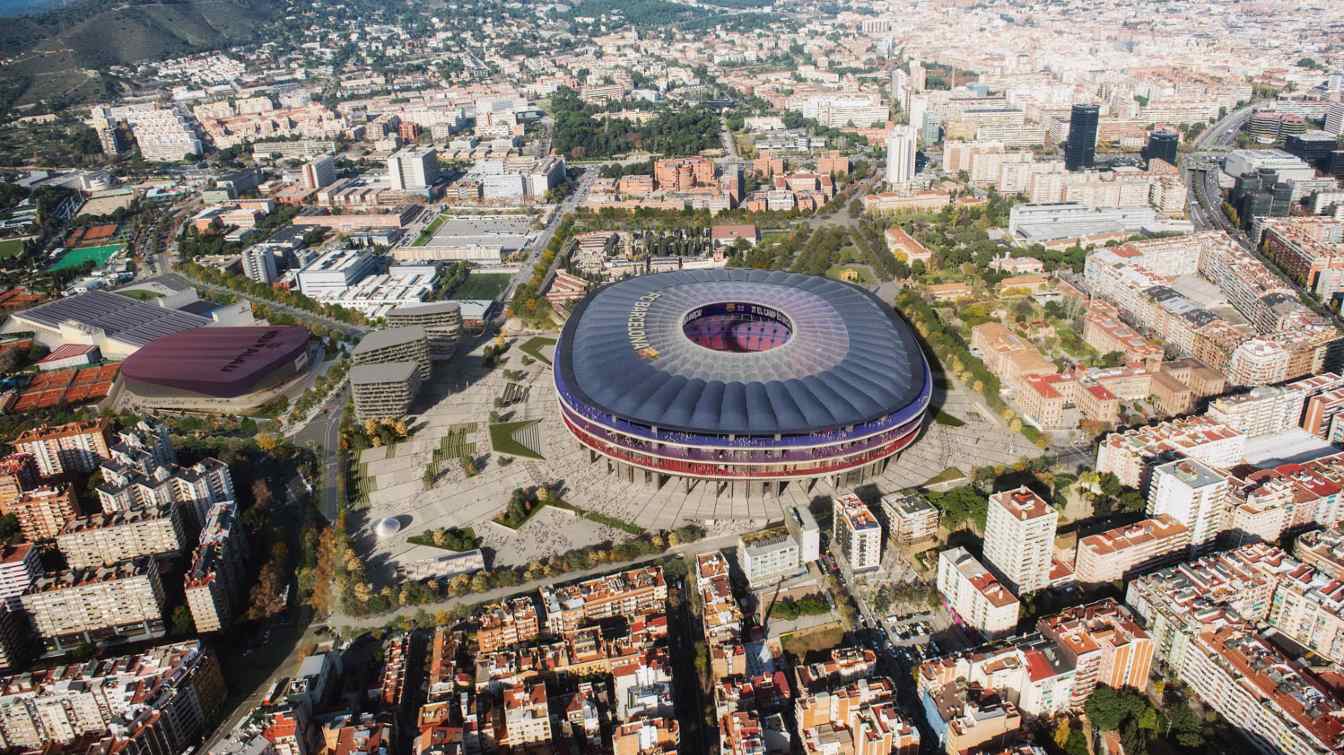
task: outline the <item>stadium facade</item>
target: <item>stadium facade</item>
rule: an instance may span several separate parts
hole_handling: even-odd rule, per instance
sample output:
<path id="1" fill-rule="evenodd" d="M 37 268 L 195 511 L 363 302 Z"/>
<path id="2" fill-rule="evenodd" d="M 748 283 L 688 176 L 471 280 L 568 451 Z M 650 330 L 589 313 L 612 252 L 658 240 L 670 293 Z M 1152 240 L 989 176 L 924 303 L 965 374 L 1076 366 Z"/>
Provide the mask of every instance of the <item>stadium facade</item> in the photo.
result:
<path id="1" fill-rule="evenodd" d="M 588 451 L 591 463 L 606 463 L 609 472 L 659 486 L 675 478 L 689 489 L 698 481 L 711 481 L 736 495 L 778 494 L 790 482 L 830 479 L 835 486 L 853 485 L 882 472 L 892 458 L 916 439 L 929 404 L 932 382 L 928 362 L 908 324 L 872 294 L 855 286 L 821 277 L 740 269 L 676 271 L 628 279 L 602 288 L 574 307 L 555 349 L 554 380 L 562 416 L 569 433 Z"/>

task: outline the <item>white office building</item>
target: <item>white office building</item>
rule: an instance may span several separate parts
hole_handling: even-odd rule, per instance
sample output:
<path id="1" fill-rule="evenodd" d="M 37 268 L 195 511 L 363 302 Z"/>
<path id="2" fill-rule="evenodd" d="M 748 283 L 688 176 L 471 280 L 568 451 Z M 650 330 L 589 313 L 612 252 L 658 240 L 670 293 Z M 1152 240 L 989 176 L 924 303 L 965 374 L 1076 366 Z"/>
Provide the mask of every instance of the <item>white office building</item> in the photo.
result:
<path id="1" fill-rule="evenodd" d="M 394 190 L 409 192 L 424 192 L 438 180 L 439 170 L 436 150 L 432 148 L 407 148 L 397 152 L 388 158 L 388 170 L 391 186 Z"/>
<path id="2" fill-rule="evenodd" d="M 303 182 L 306 189 L 315 190 L 323 188 L 333 183 L 336 179 L 336 169 L 334 160 L 330 155 L 314 159 L 303 166 Z"/>
<path id="3" fill-rule="evenodd" d="M 241 260 L 244 275 L 248 278 L 259 283 L 268 284 L 272 283 L 278 276 L 277 266 L 274 255 L 268 247 L 257 245 L 244 250 Z"/>
<path id="4" fill-rule="evenodd" d="M 887 149 L 885 179 L 889 187 L 895 189 L 907 187 L 915 176 L 916 128 L 909 125 L 895 125 L 887 135 Z"/>
<path id="5" fill-rule="evenodd" d="M 317 297 L 340 292 L 375 272 L 378 267 L 378 259 L 363 249 L 341 249 L 329 250 L 301 270 L 297 275 L 301 293 L 311 297 Z"/>

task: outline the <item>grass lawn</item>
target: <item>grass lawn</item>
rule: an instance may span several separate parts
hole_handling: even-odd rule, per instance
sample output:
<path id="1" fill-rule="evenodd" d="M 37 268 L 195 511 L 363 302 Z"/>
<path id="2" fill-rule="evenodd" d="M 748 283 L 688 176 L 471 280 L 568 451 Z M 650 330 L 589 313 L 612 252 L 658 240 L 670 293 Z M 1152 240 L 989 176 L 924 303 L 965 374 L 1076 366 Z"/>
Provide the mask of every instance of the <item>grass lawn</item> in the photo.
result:
<path id="1" fill-rule="evenodd" d="M 964 421 L 939 409 L 934 417 L 934 421 L 938 424 L 954 427 L 960 427 L 965 425 Z"/>
<path id="2" fill-rule="evenodd" d="M 841 644 L 844 639 L 844 631 L 843 627 L 831 624 L 795 633 L 785 634 L 780 640 L 782 648 L 785 652 L 791 653 L 803 663 L 810 652 L 828 650 Z"/>
<path id="3" fill-rule="evenodd" d="M 857 265 L 834 265 L 827 272 L 827 277 L 838 280 L 847 281 L 865 285 L 871 284 L 875 282 L 871 273 L 866 267 Z"/>
<path id="4" fill-rule="evenodd" d="M 87 262 L 93 262 L 96 267 L 103 267 L 111 257 L 124 248 L 124 244 L 110 244 L 108 245 L 81 248 L 68 251 L 53 265 L 48 268 L 48 272 L 53 272 L 80 267 Z"/>
<path id="5" fill-rule="evenodd" d="M 150 301 L 155 299 L 162 298 L 163 294 L 155 291 L 140 289 L 134 289 L 115 292 L 121 295 L 141 301 Z"/>
<path id="6" fill-rule="evenodd" d="M 542 349 L 547 346 L 552 346 L 557 343 L 556 339 L 538 336 L 530 339 L 520 346 L 520 351 L 525 354 L 544 363 L 548 366 L 552 364 L 551 360 L 542 353 Z"/>
<path id="7" fill-rule="evenodd" d="M 499 423 L 489 425 L 489 431 L 492 448 L 496 452 L 529 459 L 543 459 L 544 457 L 523 445 L 514 439 L 513 432 L 536 423 L 540 420 L 525 420 L 522 421 Z"/>
<path id="8" fill-rule="evenodd" d="M 25 242 L 21 239 L 7 239 L 0 242 L 0 258 L 16 257 L 22 254 Z"/>
<path id="9" fill-rule="evenodd" d="M 422 231 L 412 245 L 415 246 L 423 246 L 427 245 L 437 231 L 447 219 L 447 215 L 441 214 L 432 220 Z"/>
<path id="10" fill-rule="evenodd" d="M 511 275 L 507 273 L 481 273 L 473 272 L 452 292 L 452 298 L 468 300 L 493 300 L 503 293 L 508 286 Z"/>
<path id="11" fill-rule="evenodd" d="M 964 473 L 956 467 L 949 467 L 925 482 L 921 487 L 926 487 L 956 480 L 961 479 L 965 477 Z"/>

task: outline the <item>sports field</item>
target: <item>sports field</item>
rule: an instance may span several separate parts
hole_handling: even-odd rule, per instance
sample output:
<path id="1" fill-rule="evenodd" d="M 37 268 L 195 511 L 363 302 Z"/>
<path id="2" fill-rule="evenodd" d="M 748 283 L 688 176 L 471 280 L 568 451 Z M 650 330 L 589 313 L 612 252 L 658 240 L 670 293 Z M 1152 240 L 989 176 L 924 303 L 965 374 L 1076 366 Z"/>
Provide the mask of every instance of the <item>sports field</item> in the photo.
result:
<path id="1" fill-rule="evenodd" d="M 24 241 L 21 239 L 8 239 L 0 241 L 0 258 L 7 257 L 14 257 L 20 255 L 24 249 Z"/>
<path id="2" fill-rule="evenodd" d="M 124 248 L 124 244 L 112 244 L 108 245 L 87 247 L 69 251 L 47 270 L 53 272 L 79 267 L 88 262 L 93 262 L 96 267 L 103 267 L 112 256 Z"/>

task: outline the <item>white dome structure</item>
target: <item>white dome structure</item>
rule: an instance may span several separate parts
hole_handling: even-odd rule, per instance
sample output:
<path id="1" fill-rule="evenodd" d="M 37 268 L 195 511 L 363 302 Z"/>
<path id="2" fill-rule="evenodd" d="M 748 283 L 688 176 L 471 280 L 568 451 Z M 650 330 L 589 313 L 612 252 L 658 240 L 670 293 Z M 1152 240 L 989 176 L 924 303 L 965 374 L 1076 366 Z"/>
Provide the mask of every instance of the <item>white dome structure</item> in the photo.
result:
<path id="1" fill-rule="evenodd" d="M 378 539 L 384 539 L 390 537 L 400 531 L 401 527 L 399 520 L 395 517 L 387 517 L 379 521 L 375 528 L 375 534 Z"/>

